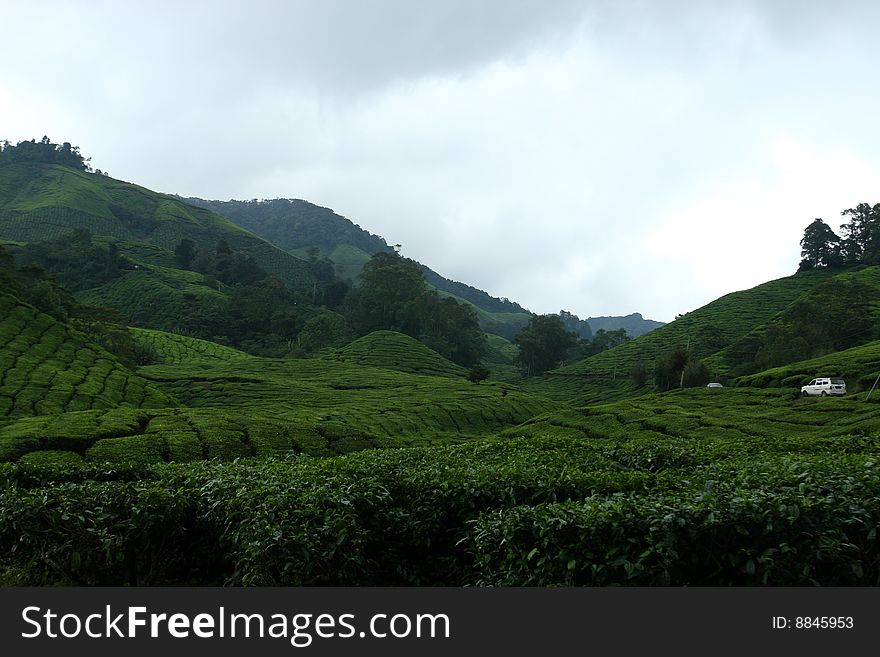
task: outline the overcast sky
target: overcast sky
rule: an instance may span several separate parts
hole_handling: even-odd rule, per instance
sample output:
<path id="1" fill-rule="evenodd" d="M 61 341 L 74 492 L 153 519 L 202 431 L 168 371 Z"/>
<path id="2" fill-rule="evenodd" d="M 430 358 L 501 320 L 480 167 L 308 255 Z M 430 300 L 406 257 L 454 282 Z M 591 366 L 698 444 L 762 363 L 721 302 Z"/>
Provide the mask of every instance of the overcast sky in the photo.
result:
<path id="1" fill-rule="evenodd" d="M 300 198 L 331 208 L 441 273 L 511 299 L 539 313 L 566 309 L 583 317 L 634 312 L 665 322 L 727 293 L 795 272 L 803 228 L 816 216 L 838 228 L 841 211 L 860 202 L 880 203 L 880 51 L 876 40 L 880 2 L 623 1 L 471 0 L 124 2 L 0 1 L 0 139 L 50 138 L 79 145 L 95 167 L 158 191 L 215 199 Z"/>

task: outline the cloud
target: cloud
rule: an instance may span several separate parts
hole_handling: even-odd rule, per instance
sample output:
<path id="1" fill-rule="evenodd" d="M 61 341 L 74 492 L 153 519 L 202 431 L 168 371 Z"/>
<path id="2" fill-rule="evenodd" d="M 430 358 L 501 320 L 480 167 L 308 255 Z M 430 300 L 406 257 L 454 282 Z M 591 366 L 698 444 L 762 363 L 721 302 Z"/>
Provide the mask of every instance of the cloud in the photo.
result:
<path id="1" fill-rule="evenodd" d="M 877 3 L 741 2 L 727 3 L 655 2 L 349 2 L 328 2 L 0 3 L 11 28 L 0 45 L 0 59 L 17 62 L 0 79 L 3 137 L 21 139 L 46 135 L 77 144 L 109 173 L 164 191 L 215 198 L 298 197 L 333 208 L 446 275 L 514 299 L 541 313 L 565 308 L 583 316 L 637 312 L 667 320 L 728 291 L 794 272 L 802 228 L 816 215 L 831 221 L 843 208 L 871 199 L 880 162 L 880 133 L 874 130 L 880 97 L 870 84 L 880 63 L 872 33 L 880 14 Z M 742 249 L 751 254 L 749 268 L 734 260 Z"/>

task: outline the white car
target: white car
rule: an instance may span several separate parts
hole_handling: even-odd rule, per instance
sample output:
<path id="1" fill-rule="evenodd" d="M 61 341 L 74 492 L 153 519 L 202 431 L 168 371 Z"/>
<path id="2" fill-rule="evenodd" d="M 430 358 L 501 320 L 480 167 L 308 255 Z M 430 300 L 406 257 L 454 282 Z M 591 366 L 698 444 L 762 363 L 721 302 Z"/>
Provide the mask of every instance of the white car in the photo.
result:
<path id="1" fill-rule="evenodd" d="M 708 383 L 706 387 L 709 388 L 721 388 L 724 386 L 720 383 L 716 382 L 710 382 L 712 383 Z"/>
<path id="2" fill-rule="evenodd" d="M 827 396 L 831 395 L 842 396 L 846 394 L 846 388 L 845 381 L 841 378 L 831 378 L 830 377 L 813 379 L 810 383 L 801 388 L 801 395 L 805 397 L 808 396 Z"/>

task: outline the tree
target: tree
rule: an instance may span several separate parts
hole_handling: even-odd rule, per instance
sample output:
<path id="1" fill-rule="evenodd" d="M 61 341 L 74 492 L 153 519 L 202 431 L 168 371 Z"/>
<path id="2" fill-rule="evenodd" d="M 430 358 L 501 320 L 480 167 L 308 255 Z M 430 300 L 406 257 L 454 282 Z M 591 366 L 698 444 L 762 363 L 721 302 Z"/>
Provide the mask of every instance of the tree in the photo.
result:
<path id="1" fill-rule="evenodd" d="M 175 263 L 179 269 L 189 269 L 196 255 L 196 245 L 194 241 L 188 238 L 183 238 L 177 245 L 174 251 Z"/>
<path id="2" fill-rule="evenodd" d="M 684 371 L 689 359 L 689 352 L 684 348 L 678 347 L 673 350 L 662 355 L 656 359 L 654 376 L 655 384 L 662 390 L 668 390 L 681 385 L 683 379 Z"/>
<path id="3" fill-rule="evenodd" d="M 638 362 L 630 369 L 630 377 L 637 388 L 642 388 L 645 386 L 647 379 L 647 369 L 643 362 Z"/>
<path id="4" fill-rule="evenodd" d="M 490 372 L 488 368 L 481 364 L 477 364 L 468 369 L 468 380 L 473 383 L 478 383 L 489 378 Z"/>
<path id="5" fill-rule="evenodd" d="M 855 207 L 843 211 L 842 215 L 849 218 L 849 222 L 842 227 L 845 234 L 842 244 L 842 250 L 845 260 L 850 264 L 880 264 L 880 204 L 870 205 L 862 202 Z"/>
<path id="6" fill-rule="evenodd" d="M 353 303 L 352 322 L 357 332 L 362 335 L 378 330 L 395 330 L 414 337 L 447 358 L 461 365 L 470 366 L 479 362 L 485 343 L 485 337 L 479 328 L 479 320 L 473 307 L 449 297 L 443 297 L 428 288 L 416 263 L 395 253 L 379 252 L 367 262 L 360 275 L 360 284 Z"/>
<path id="7" fill-rule="evenodd" d="M 840 238 L 821 218 L 817 218 L 805 228 L 803 237 L 800 243 L 802 259 L 799 269 L 802 270 L 838 264 L 841 260 L 840 253 Z"/>
<path id="8" fill-rule="evenodd" d="M 519 347 L 519 360 L 527 375 L 536 375 L 552 369 L 561 363 L 568 349 L 577 343 L 577 335 L 566 330 L 563 322 L 558 315 L 531 316 L 527 326 L 515 337 L 513 342 Z"/>
<path id="9" fill-rule="evenodd" d="M 356 330 L 362 335 L 378 330 L 386 329 L 402 331 L 403 313 L 403 308 L 427 291 L 427 286 L 418 267 L 411 261 L 403 258 L 397 253 L 380 252 L 373 256 L 364 266 L 360 274 L 360 283 L 352 320 Z"/>

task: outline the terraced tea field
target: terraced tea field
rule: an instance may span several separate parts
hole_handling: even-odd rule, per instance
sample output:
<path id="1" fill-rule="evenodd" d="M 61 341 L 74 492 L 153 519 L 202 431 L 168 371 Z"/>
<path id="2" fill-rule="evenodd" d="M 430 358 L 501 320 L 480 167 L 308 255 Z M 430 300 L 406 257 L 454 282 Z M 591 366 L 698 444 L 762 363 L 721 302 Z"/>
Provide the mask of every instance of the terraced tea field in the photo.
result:
<path id="1" fill-rule="evenodd" d="M 181 324 L 181 318 L 214 316 L 225 296 L 210 286 L 203 275 L 193 272 L 154 266 L 131 271 L 101 286 L 87 290 L 79 295 L 79 299 L 84 303 L 117 309 L 127 317 L 129 322 L 135 325 L 146 325 L 172 331 L 190 328 Z"/>
<path id="2" fill-rule="evenodd" d="M 110 354 L 51 317 L 8 295 L 0 293 L 0 412 L 0 422 L 11 418 L 62 413 L 68 411 L 91 409 L 107 409 L 122 405 L 140 408 L 153 408 L 176 405 L 175 401 L 124 367 Z"/>
<path id="3" fill-rule="evenodd" d="M 231 460 L 237 458 L 298 453 L 326 456 L 382 445 L 382 441 L 356 436 L 342 436 L 327 430 L 320 433 L 313 428 L 217 409 L 167 409 L 153 410 L 118 408 L 107 411 L 81 411 L 45 417 L 24 418 L 0 428 L 0 460 L 36 464 L 61 462 L 71 467 L 92 463 L 145 464 L 168 461 L 188 462 L 206 459 Z"/>
<path id="4" fill-rule="evenodd" d="M 215 364 L 254 358 L 251 355 L 233 348 L 201 339 L 150 329 L 131 328 L 130 330 L 137 341 L 145 346 L 158 358 L 159 362 L 166 364 Z"/>
<path id="5" fill-rule="evenodd" d="M 714 459 L 739 454 L 759 454 L 771 446 L 775 452 L 793 454 L 812 451 L 818 445 L 855 447 L 862 444 L 880 444 L 880 406 L 851 397 L 827 399 L 803 399 L 789 390 L 742 388 L 699 388 L 645 396 L 613 403 L 566 410 L 530 420 L 522 425 L 502 432 L 506 436 L 566 435 L 592 439 L 627 439 L 627 449 L 636 448 L 649 458 L 657 458 L 652 467 L 659 469 L 672 465 L 693 467 L 712 463 Z"/>
<path id="6" fill-rule="evenodd" d="M 191 408 L 239 409 L 244 413 L 281 420 L 308 427 L 334 426 L 348 432 L 380 438 L 393 438 L 396 444 L 424 444 L 439 440 L 461 440 L 487 435 L 560 406 L 546 398 L 530 395 L 508 385 L 495 383 L 474 384 L 462 379 L 445 376 L 429 376 L 319 359 L 294 360 L 253 358 L 217 366 L 151 366 L 140 368 L 139 373 L 164 392 Z"/>
<path id="7" fill-rule="evenodd" d="M 158 584 L 188 581 L 195 575 L 201 583 L 248 585 L 737 585 L 875 585 L 880 577 L 880 549 L 875 531 L 880 517 L 880 406 L 851 399 L 802 400 L 776 391 L 746 389 L 693 389 L 593 407 L 556 411 L 504 432 L 502 438 L 395 450 L 370 450 L 329 459 L 290 458 L 229 463 L 161 464 L 144 469 L 73 467 L 36 456 L 0 468 L 0 529 L 14 526 L 16 531 L 0 531 L 0 565 L 16 575 L 15 583 Z M 96 548 L 97 537 L 115 546 L 111 553 Z M 38 548 L 12 550 L 16 540 Z"/>

